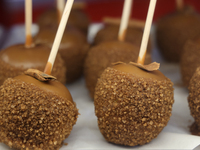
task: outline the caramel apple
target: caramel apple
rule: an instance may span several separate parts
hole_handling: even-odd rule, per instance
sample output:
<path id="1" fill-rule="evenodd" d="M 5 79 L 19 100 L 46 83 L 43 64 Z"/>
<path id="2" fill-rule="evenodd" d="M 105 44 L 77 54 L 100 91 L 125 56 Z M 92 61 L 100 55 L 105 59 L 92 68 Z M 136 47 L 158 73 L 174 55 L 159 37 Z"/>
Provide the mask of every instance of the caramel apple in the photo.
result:
<path id="1" fill-rule="evenodd" d="M 90 21 L 88 17 L 85 12 L 81 9 L 73 8 L 69 18 L 68 24 L 77 28 L 81 31 L 86 35 L 87 35 L 88 31 L 88 26 L 89 28 Z M 39 17 L 37 22 L 39 26 L 40 29 L 42 30 L 42 29 L 47 27 L 58 26 L 58 16 L 57 11 L 56 9 L 52 9 L 45 12 Z"/>
<path id="2" fill-rule="evenodd" d="M 198 36 L 198 38 L 191 40 L 187 41 L 185 45 L 184 46 L 183 54 L 181 56 L 180 63 L 180 67 L 182 78 L 184 85 L 188 87 L 189 85 L 190 80 L 198 67 L 200 66 L 200 43 L 200 39 Z"/>
<path id="3" fill-rule="evenodd" d="M 109 23 L 111 24 L 105 24 L 104 28 L 103 28 L 97 32 L 97 33 L 94 40 L 94 45 L 100 44 L 100 43 L 104 42 L 117 40 L 118 38 L 119 25 Z M 143 32 L 143 28 L 128 26 L 126 34 L 125 41 L 130 43 L 136 46 L 140 46 L 142 38 Z M 152 40 L 149 40 L 147 49 L 148 53 L 150 53 L 152 48 L 151 41 Z"/>
<path id="4" fill-rule="evenodd" d="M 64 64 L 63 67 L 66 66 L 67 68 L 66 77 L 67 83 L 69 83 L 73 82 L 79 78 L 82 74 L 83 70 L 83 66 L 84 60 L 88 50 L 89 46 L 89 45 L 87 42 L 87 40 L 84 35 L 75 28 L 74 28 L 71 26 L 67 26 L 67 27 L 63 36 L 61 43 L 59 47 L 59 51 L 63 60 L 64 60 Z M 42 30 L 36 35 L 35 40 L 36 43 L 41 43 L 45 44 L 51 48 L 55 37 L 56 31 L 56 29 L 54 28 L 45 28 Z"/>
<path id="5" fill-rule="evenodd" d="M 0 107 L 1 111 L 0 116 L 0 141 L 8 145 L 9 147 L 21 150 L 24 149 L 29 150 L 33 149 L 58 150 L 62 145 L 64 139 L 68 137 L 71 131 L 73 126 L 76 122 L 78 115 L 78 111 L 67 88 L 61 83 L 56 80 L 40 81 L 33 76 L 26 75 L 22 75 L 12 78 L 8 78 L 0 88 Z"/>
<path id="6" fill-rule="evenodd" d="M 200 112 L 199 114 L 200 110 L 200 89 L 199 91 L 200 87 L 200 67 L 198 67 L 192 77 L 189 83 L 189 88 L 188 86 L 189 92 L 188 100 L 191 114 L 195 121 L 190 128 L 190 130 L 192 134 L 200 136 Z"/>
<path id="7" fill-rule="evenodd" d="M 50 48 L 44 45 L 40 44 L 36 44 L 36 45 L 29 48 L 27 48 L 22 44 L 17 44 L 19 45 L 12 46 L 5 49 L 0 52 L 0 85 L 8 78 L 12 78 L 18 75 L 23 74 L 23 72 L 29 68 L 32 68 L 37 69 L 41 71 L 44 70 L 48 57 L 50 53 Z M 66 80 L 65 76 L 66 72 L 66 68 L 62 66 L 64 66 L 64 62 L 60 55 L 61 54 L 58 54 L 52 73 L 58 80 L 64 84 L 65 84 Z"/>
<path id="8" fill-rule="evenodd" d="M 85 60 L 84 69 L 84 76 L 86 81 L 86 85 L 89 90 L 90 94 L 91 97 L 94 98 L 94 92 L 97 80 L 105 69 L 111 65 L 113 63 L 118 61 L 122 61 L 127 63 L 131 61 L 136 62 L 138 57 L 139 51 L 139 46 L 134 46 L 134 45 L 127 42 L 113 41 L 109 41 L 111 42 L 104 42 L 96 46 L 92 47 L 89 51 L 87 56 Z M 151 55 L 150 55 L 147 53 L 145 61 L 145 63 L 150 63 L 151 61 Z"/>
<path id="9" fill-rule="evenodd" d="M 117 144 L 130 146 L 143 145 L 150 142 L 150 141 L 158 136 L 158 135 L 167 124 L 170 118 L 172 109 L 172 104 L 174 103 L 173 92 L 173 83 L 158 70 L 151 71 L 147 71 L 131 64 L 119 63 L 115 65 L 107 68 L 106 68 L 99 79 L 96 85 L 94 99 L 95 109 L 95 113 L 98 119 L 98 125 L 101 132 L 105 139 L 109 142 Z"/>
<path id="10" fill-rule="evenodd" d="M 187 40 L 195 38 L 199 33 L 200 35 L 200 16 L 190 7 L 183 7 L 185 8 L 176 11 L 160 19 L 157 23 L 156 35 L 156 39 L 158 47 L 158 49 L 166 60 L 172 62 L 179 62 L 182 54 L 183 52 L 183 47 L 185 44 Z"/>

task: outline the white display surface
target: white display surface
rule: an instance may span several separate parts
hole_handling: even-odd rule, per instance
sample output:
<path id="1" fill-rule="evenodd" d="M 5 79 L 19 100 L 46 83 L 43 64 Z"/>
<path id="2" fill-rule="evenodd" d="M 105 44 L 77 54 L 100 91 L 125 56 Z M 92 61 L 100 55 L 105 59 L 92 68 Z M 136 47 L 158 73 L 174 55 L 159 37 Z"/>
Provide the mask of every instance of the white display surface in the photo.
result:
<path id="1" fill-rule="evenodd" d="M 84 77 L 76 82 L 67 86 L 72 95 L 73 99 L 76 103 L 80 114 L 77 122 L 74 126 L 72 131 L 70 135 L 64 142 L 69 144 L 67 146 L 64 144 L 60 150 L 111 150 L 109 149 L 118 150 L 122 150 L 131 149 L 135 150 L 140 149 L 155 149 L 159 150 L 163 149 L 184 150 L 191 150 L 195 148 L 195 150 L 200 150 L 200 146 L 198 147 L 196 146 L 200 145 L 200 136 L 195 136 L 191 135 L 189 131 L 189 127 L 194 121 L 190 114 L 187 100 L 188 94 L 188 90 L 182 86 L 181 78 L 178 64 L 168 63 L 160 61 L 161 59 L 155 48 L 153 51 L 153 59 L 161 63 L 160 71 L 166 76 L 171 79 L 174 84 L 174 96 L 175 102 L 173 106 L 172 115 L 168 124 L 159 135 L 158 137 L 147 144 L 142 146 L 130 147 L 121 146 L 109 143 L 104 139 L 100 132 L 98 128 L 97 121 L 94 111 L 94 104 L 92 99 L 90 98 L 89 93 L 85 85 Z M 99 24 L 93 24 L 90 28 L 89 40 L 91 41 L 96 32 L 103 25 Z M 24 41 L 15 41 L 17 40 L 12 38 L 6 44 L 5 42 L 5 47 L 9 45 L 9 43 L 20 43 Z M 12 29 L 12 34 L 17 33 L 23 27 L 17 26 Z M 0 146 L 0 150 L 12 150 L 5 145 L 1 143 Z M 10 35 L 10 37 L 16 37 L 16 35 Z M 22 32 L 22 36 L 24 36 Z"/>

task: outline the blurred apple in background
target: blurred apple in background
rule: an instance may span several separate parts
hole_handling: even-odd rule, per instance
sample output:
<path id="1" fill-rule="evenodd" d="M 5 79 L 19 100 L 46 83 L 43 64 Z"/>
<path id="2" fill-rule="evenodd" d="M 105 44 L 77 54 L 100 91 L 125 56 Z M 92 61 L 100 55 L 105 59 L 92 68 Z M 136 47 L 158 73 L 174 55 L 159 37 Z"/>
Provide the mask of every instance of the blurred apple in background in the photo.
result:
<path id="1" fill-rule="evenodd" d="M 87 3 L 87 7 L 85 8 L 85 12 L 89 15 L 93 23 L 94 22 L 100 22 L 104 16 L 116 17 L 120 17 L 121 15 L 124 0 L 74 0 L 76 1 L 74 2 L 79 1 Z M 0 0 L 0 24 L 6 27 L 9 27 L 13 25 L 13 24 L 22 23 L 24 22 L 24 0 Z M 148 8 L 149 0 L 134 0 L 132 15 L 131 17 L 144 20 L 146 17 L 147 10 Z M 158 0 L 156 8 L 154 20 L 155 20 L 161 16 L 174 10 L 176 6 L 175 5 L 175 0 Z M 33 21 L 35 21 L 38 16 L 39 15 L 43 12 L 49 8 L 54 6 L 55 4 L 55 0 L 33 0 Z M 200 11 L 200 4 L 199 0 L 185 0 L 185 3 L 189 4 L 193 6 L 199 11 Z"/>

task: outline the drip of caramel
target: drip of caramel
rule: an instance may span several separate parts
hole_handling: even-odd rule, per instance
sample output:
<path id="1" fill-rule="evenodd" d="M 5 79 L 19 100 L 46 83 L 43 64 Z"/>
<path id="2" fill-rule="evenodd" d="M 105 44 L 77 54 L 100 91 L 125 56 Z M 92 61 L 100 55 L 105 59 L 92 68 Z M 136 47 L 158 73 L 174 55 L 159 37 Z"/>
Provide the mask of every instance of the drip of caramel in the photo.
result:
<path id="1" fill-rule="evenodd" d="M 146 50 L 142 58 L 139 56 L 137 62 L 138 63 L 142 65 L 144 65 L 146 53 Z"/>
<path id="2" fill-rule="evenodd" d="M 166 78 L 161 72 L 157 70 L 152 71 L 148 72 L 150 71 L 146 71 L 137 67 L 137 66 L 131 64 L 119 63 L 121 64 L 117 64 L 111 67 L 119 71 L 122 71 L 123 72 L 132 74 L 137 77 L 144 78 L 150 78 L 158 80 L 165 80 Z"/>
<path id="3" fill-rule="evenodd" d="M 32 35 L 27 35 L 26 37 L 26 41 L 25 45 L 28 49 L 29 48 L 33 46 L 32 38 Z"/>
<path id="4" fill-rule="evenodd" d="M 126 34 L 127 30 L 126 28 L 125 31 L 124 29 L 121 35 L 120 35 L 118 39 L 120 40 L 118 41 L 124 41 L 125 39 Z"/>
<path id="5" fill-rule="evenodd" d="M 51 75 L 52 67 L 52 63 L 51 62 L 47 62 L 46 67 L 45 65 L 44 73 L 49 74 L 47 75 Z"/>
<path id="6" fill-rule="evenodd" d="M 66 87 L 61 83 L 56 80 L 44 82 L 42 82 L 36 79 L 35 78 L 28 75 L 21 75 L 14 78 L 15 79 L 19 79 L 24 82 L 31 84 L 33 84 L 38 87 L 48 92 L 51 92 L 57 94 L 59 96 L 66 98 L 72 102 L 73 101 L 70 93 Z"/>

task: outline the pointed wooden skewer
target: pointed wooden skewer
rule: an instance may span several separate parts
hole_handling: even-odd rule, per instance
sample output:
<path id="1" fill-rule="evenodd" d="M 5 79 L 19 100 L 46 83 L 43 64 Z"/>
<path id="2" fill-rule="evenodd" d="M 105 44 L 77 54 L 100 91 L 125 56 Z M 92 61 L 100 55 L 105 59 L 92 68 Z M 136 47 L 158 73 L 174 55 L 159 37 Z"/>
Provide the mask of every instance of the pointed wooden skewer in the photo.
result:
<path id="1" fill-rule="evenodd" d="M 30 47 L 32 46 L 32 36 L 31 32 L 32 20 L 32 0 L 25 0 L 25 39 L 26 39 L 25 43 L 25 47 L 29 48 Z"/>
<path id="2" fill-rule="evenodd" d="M 142 64 L 143 66 L 145 59 L 146 52 L 149 36 L 151 27 L 154 13 L 157 0 L 151 0 L 150 3 L 147 16 L 146 22 L 143 35 L 142 41 L 140 49 L 140 51 L 137 63 Z"/>
<path id="3" fill-rule="evenodd" d="M 61 21 L 59 25 L 58 30 L 56 34 L 56 35 L 51 51 L 48 61 L 45 68 L 44 73 L 45 73 L 50 75 L 53 67 L 53 63 L 54 64 L 58 49 L 59 49 L 59 46 L 64 32 L 71 10 L 74 0 L 68 0 L 65 6 L 65 8 L 62 15 Z"/>
<path id="4" fill-rule="evenodd" d="M 124 41 L 125 37 L 128 24 L 129 19 L 130 17 L 131 11 L 133 0 L 126 0 L 124 1 L 123 12 L 121 22 L 119 31 L 118 36 L 118 40 L 120 41 Z"/>
<path id="5" fill-rule="evenodd" d="M 183 0 L 176 0 L 177 9 L 179 10 L 183 9 L 184 5 L 184 4 Z"/>
<path id="6" fill-rule="evenodd" d="M 143 29 L 145 25 L 145 22 L 140 20 L 134 19 L 130 19 L 132 20 L 129 20 L 128 26 L 134 27 L 141 28 Z M 116 18 L 107 17 L 103 18 L 103 22 L 106 24 L 113 24 L 117 25 L 120 24 L 121 19 L 120 18 Z"/>
<path id="7" fill-rule="evenodd" d="M 58 25 L 60 23 L 63 11 L 64 11 L 65 1 L 66 0 L 57 0 L 57 7 L 58 21 Z"/>

